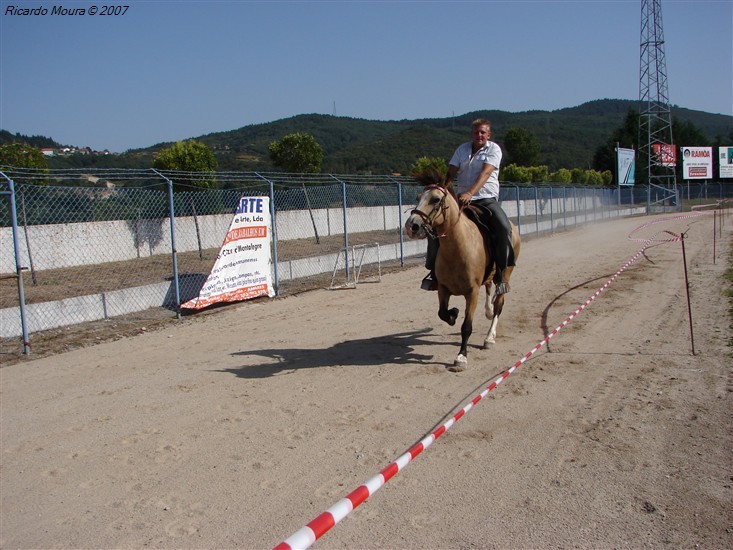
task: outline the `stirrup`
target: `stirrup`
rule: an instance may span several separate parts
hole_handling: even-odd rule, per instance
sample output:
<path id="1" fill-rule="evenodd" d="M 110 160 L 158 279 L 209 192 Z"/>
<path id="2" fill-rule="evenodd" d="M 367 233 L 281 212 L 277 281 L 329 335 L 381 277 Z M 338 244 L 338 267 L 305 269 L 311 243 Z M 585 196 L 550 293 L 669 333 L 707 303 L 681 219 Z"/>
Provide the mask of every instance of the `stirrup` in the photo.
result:
<path id="1" fill-rule="evenodd" d="M 421 290 L 434 291 L 438 289 L 438 284 L 432 273 L 430 273 L 421 281 Z"/>
<path id="2" fill-rule="evenodd" d="M 496 289 L 495 294 L 496 296 L 500 295 L 505 294 L 510 290 L 509 284 L 505 282 L 501 282 L 496 284 Z"/>

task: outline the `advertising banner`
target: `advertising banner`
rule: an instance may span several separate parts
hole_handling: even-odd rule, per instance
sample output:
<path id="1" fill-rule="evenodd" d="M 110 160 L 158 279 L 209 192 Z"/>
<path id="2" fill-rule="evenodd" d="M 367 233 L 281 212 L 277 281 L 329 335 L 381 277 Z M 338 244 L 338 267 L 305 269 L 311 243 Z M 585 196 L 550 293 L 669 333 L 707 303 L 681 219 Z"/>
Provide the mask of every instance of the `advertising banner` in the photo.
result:
<path id="1" fill-rule="evenodd" d="M 635 149 L 616 148 L 617 154 L 617 182 L 619 186 L 633 186 L 635 183 Z"/>
<path id="2" fill-rule="evenodd" d="M 184 309 L 201 309 L 216 303 L 246 300 L 265 295 L 271 297 L 275 295 L 273 287 L 273 266 L 271 254 L 272 235 L 269 197 L 242 197 L 239 202 L 229 229 L 211 272 L 201 289 L 198 297 L 181 305 Z"/>
<path id="3" fill-rule="evenodd" d="M 683 179 L 713 179 L 713 170 L 712 147 L 682 147 L 683 167 Z"/>
<path id="4" fill-rule="evenodd" d="M 674 144 L 653 144 L 653 151 L 657 158 L 657 162 L 663 166 L 674 167 L 676 166 L 676 150 Z"/>
<path id="5" fill-rule="evenodd" d="M 733 178 L 733 146 L 721 146 L 719 149 L 719 178 Z"/>

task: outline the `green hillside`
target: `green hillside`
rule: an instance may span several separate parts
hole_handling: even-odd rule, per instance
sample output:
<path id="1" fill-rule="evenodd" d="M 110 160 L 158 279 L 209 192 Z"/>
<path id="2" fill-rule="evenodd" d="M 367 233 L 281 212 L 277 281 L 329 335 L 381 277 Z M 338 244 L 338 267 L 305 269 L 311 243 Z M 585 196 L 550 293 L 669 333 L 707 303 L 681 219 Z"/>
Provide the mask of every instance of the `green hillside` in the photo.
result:
<path id="1" fill-rule="evenodd" d="M 275 170 L 270 163 L 267 147 L 269 143 L 292 132 L 306 132 L 314 136 L 324 149 L 323 171 L 334 173 L 408 173 L 410 166 L 421 156 L 442 157 L 448 160 L 458 144 L 469 139 L 471 121 L 480 117 L 492 121 L 493 139 L 502 145 L 504 135 L 509 128 L 520 127 L 533 132 L 539 141 L 541 164 L 547 164 L 552 171 L 561 168 L 590 168 L 596 149 L 604 144 L 614 130 L 621 126 L 630 108 L 638 108 L 638 102 L 623 100 L 598 100 L 575 107 L 551 111 L 530 111 L 515 113 L 503 111 L 476 111 L 454 117 L 395 121 L 377 121 L 315 114 L 301 115 L 265 124 L 247 126 L 234 130 L 196 137 L 215 150 L 221 170 Z M 728 135 L 733 129 L 733 117 L 672 107 L 673 117 L 692 122 L 710 141 L 721 135 Z M 148 154 L 166 144 L 159 144 L 141 151 L 137 154 Z"/>
<path id="2" fill-rule="evenodd" d="M 392 121 L 377 121 L 317 114 L 304 114 L 264 124 L 251 125 L 232 130 L 191 137 L 209 145 L 217 155 L 220 171 L 276 171 L 269 159 L 268 144 L 293 132 L 306 132 L 314 136 L 324 150 L 323 173 L 339 173 L 406 174 L 416 159 L 422 156 L 449 158 L 458 144 L 469 139 L 471 121 L 479 117 L 492 121 L 493 140 L 502 145 L 505 132 L 512 127 L 524 128 L 536 136 L 540 149 L 540 164 L 547 164 L 552 171 L 561 168 L 591 168 L 594 154 L 598 148 L 607 143 L 613 131 L 621 126 L 630 108 L 638 109 L 637 101 L 604 99 L 589 102 L 579 106 L 551 111 L 529 111 L 514 113 L 503 111 L 476 111 L 453 117 Z M 171 143 L 161 143 L 149 147 L 131 150 L 122 155 L 79 155 L 49 158 L 50 168 L 106 167 L 125 168 L 147 168 L 151 166 L 156 151 Z M 711 142 L 722 136 L 729 136 L 733 130 L 733 117 L 672 106 L 672 117 L 693 124 Z M 11 134 L 0 134 L 0 143 Z M 711 143 L 696 143 L 687 145 L 707 145 Z"/>
<path id="3" fill-rule="evenodd" d="M 516 113 L 501 111 L 477 111 L 450 118 L 389 121 L 372 121 L 326 115 L 301 115 L 267 124 L 248 126 L 235 130 L 196 137 L 213 148 L 223 170 L 246 169 L 272 170 L 266 147 L 270 142 L 292 132 L 307 132 L 314 136 L 324 149 L 323 171 L 337 173 L 406 173 L 417 158 L 425 156 L 449 159 L 458 144 L 469 139 L 471 121 L 480 117 L 492 121 L 493 139 L 502 145 L 505 132 L 512 127 L 522 127 L 534 133 L 540 145 L 541 163 L 555 169 L 561 167 L 589 168 L 595 151 L 623 121 L 628 109 L 634 102 L 612 101 L 600 101 L 578 107 L 553 111 L 531 111 Z"/>

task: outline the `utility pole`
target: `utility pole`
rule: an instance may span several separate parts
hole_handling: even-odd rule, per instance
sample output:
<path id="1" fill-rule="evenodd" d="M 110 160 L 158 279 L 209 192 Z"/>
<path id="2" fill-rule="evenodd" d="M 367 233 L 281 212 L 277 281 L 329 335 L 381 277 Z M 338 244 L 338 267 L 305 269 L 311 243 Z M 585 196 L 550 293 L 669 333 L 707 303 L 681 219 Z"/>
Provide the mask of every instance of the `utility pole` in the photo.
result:
<path id="1" fill-rule="evenodd" d="M 642 166 L 646 164 L 649 185 L 648 208 L 655 204 L 679 206 L 676 182 L 676 148 L 673 140 L 668 88 L 662 19 L 661 0 L 641 0 L 640 78 L 639 93 L 640 112 L 639 133 L 639 153 Z"/>

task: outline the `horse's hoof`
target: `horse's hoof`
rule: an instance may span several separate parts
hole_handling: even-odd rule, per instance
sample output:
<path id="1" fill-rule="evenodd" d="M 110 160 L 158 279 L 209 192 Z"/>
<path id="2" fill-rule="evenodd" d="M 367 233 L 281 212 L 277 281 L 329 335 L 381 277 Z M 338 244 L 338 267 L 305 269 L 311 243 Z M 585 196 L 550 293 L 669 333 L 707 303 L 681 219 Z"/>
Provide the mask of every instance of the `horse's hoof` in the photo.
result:
<path id="1" fill-rule="evenodd" d="M 448 367 L 448 370 L 452 372 L 462 372 L 466 370 L 467 366 L 467 358 L 464 354 L 459 354 L 455 360 L 453 365 Z"/>
<path id="2" fill-rule="evenodd" d="M 483 344 L 483 349 L 490 349 L 494 347 L 495 343 L 496 342 L 488 339 L 486 339 Z"/>
<path id="3" fill-rule="evenodd" d="M 454 326 L 456 321 L 459 314 L 459 312 L 458 308 L 452 308 L 449 312 L 449 319 L 448 323 L 450 326 Z"/>

